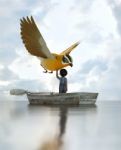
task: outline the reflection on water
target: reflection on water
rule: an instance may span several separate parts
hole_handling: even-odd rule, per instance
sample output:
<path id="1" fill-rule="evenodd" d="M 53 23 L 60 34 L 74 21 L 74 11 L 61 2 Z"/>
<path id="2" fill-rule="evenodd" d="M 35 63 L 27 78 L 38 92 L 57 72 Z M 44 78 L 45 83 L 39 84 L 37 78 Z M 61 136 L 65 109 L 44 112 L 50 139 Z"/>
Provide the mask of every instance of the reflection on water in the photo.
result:
<path id="1" fill-rule="evenodd" d="M 65 132 L 66 124 L 67 118 L 67 114 L 68 108 L 65 106 L 61 106 L 60 109 L 60 120 L 59 129 L 60 127 L 59 137 L 62 138 L 62 137 Z"/>
<path id="2" fill-rule="evenodd" d="M 5 102 L 1 101 L 0 104 L 0 150 L 81 150 L 79 149 L 88 150 L 116 150 L 120 150 L 121 144 L 121 122 L 120 118 L 121 110 L 121 102 L 101 102 L 94 106 L 67 107 L 53 107 L 31 106 L 26 102 L 19 102 L 11 101 L 13 102 L 7 101 Z"/>
<path id="3" fill-rule="evenodd" d="M 59 109 L 60 112 L 58 113 L 60 114 L 59 117 L 60 117 L 59 122 L 59 130 L 58 134 L 56 134 L 53 138 L 49 138 L 49 140 L 46 140 L 48 141 L 42 143 L 40 146 L 39 150 L 57 150 L 62 149 L 62 144 L 63 146 L 64 142 L 62 138 L 65 132 L 66 124 L 67 116 L 67 112 L 68 108 L 65 106 L 60 106 Z"/>

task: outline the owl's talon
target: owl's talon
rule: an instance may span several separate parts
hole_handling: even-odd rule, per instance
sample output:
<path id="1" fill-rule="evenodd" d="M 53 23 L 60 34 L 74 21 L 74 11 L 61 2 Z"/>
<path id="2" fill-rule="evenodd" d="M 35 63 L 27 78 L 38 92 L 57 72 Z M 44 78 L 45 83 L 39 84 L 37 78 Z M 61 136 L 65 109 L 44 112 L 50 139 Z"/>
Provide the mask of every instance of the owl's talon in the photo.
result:
<path id="1" fill-rule="evenodd" d="M 53 73 L 53 71 L 49 71 L 51 72 L 47 72 L 49 73 Z"/>
<path id="2" fill-rule="evenodd" d="M 45 70 L 42 72 L 46 73 L 49 72 L 40 64 L 43 68 Z"/>
<path id="3" fill-rule="evenodd" d="M 49 71 L 46 70 L 42 72 L 46 73 Z"/>

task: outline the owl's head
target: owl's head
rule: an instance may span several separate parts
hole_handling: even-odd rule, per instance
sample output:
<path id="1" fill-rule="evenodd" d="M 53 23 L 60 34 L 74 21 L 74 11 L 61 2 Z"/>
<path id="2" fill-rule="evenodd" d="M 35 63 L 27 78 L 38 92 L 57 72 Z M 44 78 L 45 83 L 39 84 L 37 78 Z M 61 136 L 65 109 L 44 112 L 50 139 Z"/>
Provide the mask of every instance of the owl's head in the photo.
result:
<path id="1" fill-rule="evenodd" d="M 62 58 L 62 64 L 71 66 L 72 68 L 73 64 L 73 61 L 71 56 L 69 55 L 64 55 Z"/>

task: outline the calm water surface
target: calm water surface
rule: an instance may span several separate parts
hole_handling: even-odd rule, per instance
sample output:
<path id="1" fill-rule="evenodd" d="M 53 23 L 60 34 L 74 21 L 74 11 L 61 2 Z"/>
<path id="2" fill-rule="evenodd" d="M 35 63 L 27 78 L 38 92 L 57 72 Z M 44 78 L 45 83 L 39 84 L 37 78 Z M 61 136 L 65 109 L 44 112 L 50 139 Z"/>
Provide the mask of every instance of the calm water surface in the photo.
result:
<path id="1" fill-rule="evenodd" d="M 121 102 L 117 101 L 109 101 L 103 102 L 104 101 L 97 102 L 96 106 L 64 107 L 52 107 L 32 106 L 28 105 L 28 102 L 24 101 L 0 101 L 0 150 L 121 150 Z"/>

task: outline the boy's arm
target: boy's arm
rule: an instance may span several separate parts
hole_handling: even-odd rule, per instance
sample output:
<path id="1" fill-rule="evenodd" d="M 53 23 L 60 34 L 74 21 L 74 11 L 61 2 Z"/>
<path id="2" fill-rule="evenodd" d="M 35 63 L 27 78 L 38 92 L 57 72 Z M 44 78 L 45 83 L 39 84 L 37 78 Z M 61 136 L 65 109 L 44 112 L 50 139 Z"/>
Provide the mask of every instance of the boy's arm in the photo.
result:
<path id="1" fill-rule="evenodd" d="M 58 70 L 56 70 L 56 76 L 59 80 L 60 78 L 58 74 Z"/>

